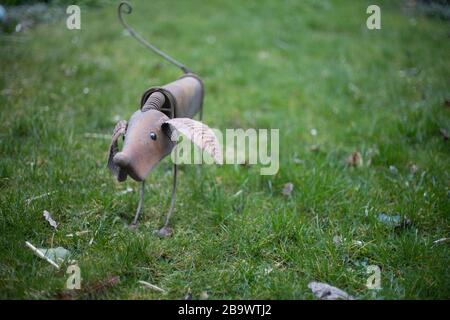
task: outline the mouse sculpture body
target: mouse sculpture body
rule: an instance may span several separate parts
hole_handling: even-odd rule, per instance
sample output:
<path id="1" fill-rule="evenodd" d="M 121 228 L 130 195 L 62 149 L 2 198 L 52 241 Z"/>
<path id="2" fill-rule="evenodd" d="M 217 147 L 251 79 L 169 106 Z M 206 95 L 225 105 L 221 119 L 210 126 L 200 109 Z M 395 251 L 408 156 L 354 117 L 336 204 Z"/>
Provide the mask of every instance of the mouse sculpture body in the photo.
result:
<path id="1" fill-rule="evenodd" d="M 128 122 L 122 120 L 117 123 L 114 129 L 108 157 L 108 167 L 120 182 L 125 181 L 128 176 L 137 181 L 142 182 L 140 199 L 135 217 L 133 221 L 134 226 L 137 222 L 141 211 L 145 187 L 145 180 L 149 174 L 161 160 L 171 153 L 176 144 L 177 138 L 180 133 L 187 137 L 196 145 L 211 155 L 216 163 L 221 163 L 222 156 L 217 138 L 209 127 L 201 122 L 191 119 L 195 114 L 200 113 L 200 121 L 202 117 L 204 90 L 202 81 L 197 75 L 190 73 L 187 68 L 149 44 L 134 32 L 122 19 L 122 8 L 127 9 L 126 13 L 131 13 L 131 7 L 128 3 L 124 2 L 119 5 L 119 18 L 129 33 L 149 48 L 181 68 L 185 74 L 175 81 L 161 87 L 153 87 L 144 92 L 141 101 L 141 107 L 130 118 Z M 170 207 L 163 227 L 156 233 L 161 236 L 167 236 L 171 234 L 171 230 L 168 225 L 175 201 L 177 164 L 173 165 L 174 180 Z M 124 139 L 123 148 L 119 152 L 118 141 L 122 135 Z"/>

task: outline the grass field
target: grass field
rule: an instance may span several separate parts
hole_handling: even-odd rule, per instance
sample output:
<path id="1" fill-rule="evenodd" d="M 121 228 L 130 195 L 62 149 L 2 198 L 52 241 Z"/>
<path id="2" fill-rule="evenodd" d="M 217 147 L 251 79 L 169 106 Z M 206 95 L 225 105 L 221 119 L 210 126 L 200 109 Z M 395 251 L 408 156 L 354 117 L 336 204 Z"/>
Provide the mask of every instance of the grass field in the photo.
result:
<path id="1" fill-rule="evenodd" d="M 149 176 L 143 213 L 137 230 L 129 229 L 138 200 L 138 183 L 129 180 L 119 185 L 105 167 L 110 140 L 88 137 L 92 133 L 110 136 L 118 118 L 127 119 L 136 110 L 144 89 L 175 80 L 181 73 L 125 35 L 116 17 L 116 1 L 97 8 L 81 6 L 81 31 L 66 29 L 64 19 L 40 26 L 21 34 L 0 34 L 0 298 L 182 299 L 190 291 L 194 300 L 206 292 L 210 299 L 314 299 L 307 283 L 317 280 L 340 288 L 359 299 L 421 299 L 450 298 L 449 241 L 433 242 L 450 236 L 449 146 L 440 129 L 450 131 L 450 108 L 443 102 L 450 98 L 449 23 L 435 18 L 406 14 L 403 1 L 377 1 L 382 11 L 382 30 L 370 31 L 366 27 L 368 1 L 154 1 L 133 1 L 135 10 L 128 20 L 143 35 L 193 69 L 204 80 L 206 92 L 204 121 L 214 128 L 280 128 L 280 171 L 274 176 L 259 176 L 260 166 L 203 166 L 199 173 L 195 166 L 181 166 L 172 238 L 160 239 L 151 234 L 161 223 L 168 206 L 171 183 L 171 164 L 168 158 Z M 74 294 L 65 290 L 67 262 L 59 271 L 25 247 L 25 240 L 44 248 L 61 246 L 69 250 L 81 269 L 82 289 Z M 366 289 L 366 265 L 378 265 L 381 269 L 381 290 Z M 410 220 L 406 226 L 395 227 L 379 219 L 379 213 Z M 363 164 L 350 167 L 345 161 L 352 152 L 360 152 Z M 60 225 L 55 233 L 41 215 L 46 209 Z M 165 294 L 143 288 L 137 281 L 144 280 L 167 290 Z M 282 195 L 283 184 L 290 182 L 295 185 L 291 196 Z M 68 238 L 71 233 L 87 230 L 85 234 Z M 25 200 L 48 193 L 52 194 L 29 202 Z M 121 194 L 129 186 L 134 192 Z"/>

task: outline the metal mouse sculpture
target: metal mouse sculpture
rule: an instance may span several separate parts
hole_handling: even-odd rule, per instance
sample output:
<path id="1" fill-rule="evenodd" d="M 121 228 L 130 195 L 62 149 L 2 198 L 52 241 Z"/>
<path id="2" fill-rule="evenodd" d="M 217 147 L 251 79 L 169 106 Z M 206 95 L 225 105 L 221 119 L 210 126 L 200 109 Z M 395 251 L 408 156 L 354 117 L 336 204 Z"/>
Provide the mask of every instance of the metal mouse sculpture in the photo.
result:
<path id="1" fill-rule="evenodd" d="M 131 117 L 128 122 L 122 120 L 117 123 L 114 129 L 108 157 L 108 167 L 120 182 L 125 181 L 128 176 L 137 181 L 142 182 L 141 187 L 140 198 L 135 217 L 132 224 L 136 225 L 141 211 L 145 187 L 145 180 L 149 174 L 161 160 L 171 153 L 176 144 L 176 138 L 180 132 L 195 144 L 211 155 L 217 163 L 221 163 L 220 147 L 216 137 L 210 128 L 201 122 L 191 119 L 195 114 L 200 113 L 200 121 L 202 116 L 204 89 L 201 79 L 196 75 L 190 72 L 188 68 L 149 43 L 133 30 L 124 20 L 122 13 L 131 14 L 132 6 L 126 2 L 121 2 L 118 8 L 118 16 L 125 29 L 140 42 L 153 51 L 181 69 L 185 73 L 179 79 L 160 87 L 153 87 L 145 91 L 141 99 L 141 106 Z M 173 182 L 171 202 L 163 227 L 155 233 L 161 237 L 169 236 L 172 232 L 169 226 L 169 220 L 173 211 L 176 193 L 177 173 L 177 165 L 173 163 Z M 119 152 L 118 141 L 122 135 L 124 139 L 123 148 Z"/>

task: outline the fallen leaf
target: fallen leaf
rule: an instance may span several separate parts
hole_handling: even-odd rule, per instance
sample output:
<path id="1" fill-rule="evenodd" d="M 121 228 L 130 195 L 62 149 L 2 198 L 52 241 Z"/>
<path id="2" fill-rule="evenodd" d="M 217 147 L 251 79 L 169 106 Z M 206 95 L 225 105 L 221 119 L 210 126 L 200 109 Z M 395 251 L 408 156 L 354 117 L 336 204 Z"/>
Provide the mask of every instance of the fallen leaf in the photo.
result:
<path id="1" fill-rule="evenodd" d="M 359 167 L 363 165 L 363 160 L 361 155 L 360 152 L 355 151 L 350 155 L 347 157 L 346 162 L 349 166 Z"/>
<path id="2" fill-rule="evenodd" d="M 293 183 L 289 182 L 287 183 L 286 183 L 283 187 L 282 191 L 283 195 L 288 196 L 290 196 L 292 192 L 294 187 Z"/>
<path id="3" fill-rule="evenodd" d="M 63 261 L 70 256 L 70 251 L 62 247 L 59 247 L 55 248 L 48 248 L 50 249 L 43 248 L 39 248 L 37 249 L 43 253 L 45 257 L 54 261 L 58 261 L 59 260 Z"/>
<path id="4" fill-rule="evenodd" d="M 105 279 L 103 279 L 89 284 L 85 286 L 84 287 L 83 291 L 87 293 L 89 297 L 90 296 L 101 294 L 102 294 L 108 289 L 114 286 L 120 282 L 120 277 L 118 276 L 109 276 Z"/>
<path id="5" fill-rule="evenodd" d="M 402 218 L 399 214 L 393 215 L 388 215 L 382 212 L 378 214 L 377 219 L 381 222 L 387 225 L 392 226 L 396 229 L 398 230 L 399 229 L 408 227 L 412 224 L 411 220 L 405 217 Z"/>
<path id="6" fill-rule="evenodd" d="M 393 216 L 385 214 L 386 213 L 379 213 L 377 217 L 378 221 L 382 222 L 383 223 L 391 225 L 395 225 L 399 224 L 401 220 L 401 216 L 398 214 Z"/>
<path id="7" fill-rule="evenodd" d="M 272 267 L 268 267 L 264 269 L 264 275 L 269 275 L 273 270 L 273 268 Z"/>
<path id="8" fill-rule="evenodd" d="M 238 197 L 241 193 L 242 195 L 243 190 L 242 189 L 238 191 L 233 195 L 232 194 L 233 199 L 235 197 Z"/>
<path id="9" fill-rule="evenodd" d="M 121 282 L 119 276 L 108 276 L 107 278 L 94 282 L 92 282 L 82 286 L 81 290 L 65 290 L 61 291 L 56 294 L 56 298 L 65 300 L 70 299 L 90 299 L 97 298 L 98 295 L 104 294 L 107 290 Z"/>
<path id="10" fill-rule="evenodd" d="M 394 174 L 398 174 L 398 170 L 394 165 L 390 165 L 389 167 L 389 171 Z"/>
<path id="11" fill-rule="evenodd" d="M 333 237 L 333 243 L 337 245 L 340 245 L 342 242 L 343 241 L 341 237 L 336 235 L 336 236 Z"/>
<path id="12" fill-rule="evenodd" d="M 166 238 L 172 236 L 173 232 L 173 229 L 170 227 L 164 227 L 162 228 L 154 231 L 154 234 L 160 237 L 161 238 Z"/>
<path id="13" fill-rule="evenodd" d="M 184 300 L 192 300 L 192 295 L 191 290 L 189 287 L 188 291 L 184 297 Z"/>
<path id="14" fill-rule="evenodd" d="M 356 246 L 360 246 L 360 247 L 364 245 L 364 242 L 359 240 L 354 240 L 353 239 L 352 244 Z"/>
<path id="15" fill-rule="evenodd" d="M 130 193 L 134 192 L 133 191 L 133 188 L 129 187 L 126 188 L 126 189 L 119 192 L 118 191 L 118 195 L 124 195 Z"/>
<path id="16" fill-rule="evenodd" d="M 44 210 L 43 215 L 43 216 L 45 219 L 50 225 L 51 226 L 55 229 L 57 229 L 57 224 L 55 220 L 51 217 L 50 213 L 46 210 Z"/>
<path id="17" fill-rule="evenodd" d="M 207 291 L 202 291 L 200 295 L 200 300 L 208 300 L 209 296 Z"/>
<path id="18" fill-rule="evenodd" d="M 413 163 L 412 162 L 409 166 L 409 169 L 412 174 L 415 174 L 419 169 L 417 165 Z"/>
<path id="19" fill-rule="evenodd" d="M 315 144 L 316 145 L 311 145 L 310 150 L 313 152 L 318 152 L 320 150 L 320 146 Z"/>
<path id="20" fill-rule="evenodd" d="M 322 300 L 354 300 L 354 298 L 344 291 L 338 288 L 337 288 L 325 283 L 315 282 L 311 282 L 308 284 L 308 288 L 312 290 L 313 294 L 318 298 Z"/>
<path id="21" fill-rule="evenodd" d="M 47 257 L 42 251 L 31 244 L 30 242 L 26 241 L 25 243 L 27 246 L 29 248 L 37 255 L 41 258 L 45 259 L 46 261 L 59 270 L 60 268 L 58 264 L 53 260 Z"/>

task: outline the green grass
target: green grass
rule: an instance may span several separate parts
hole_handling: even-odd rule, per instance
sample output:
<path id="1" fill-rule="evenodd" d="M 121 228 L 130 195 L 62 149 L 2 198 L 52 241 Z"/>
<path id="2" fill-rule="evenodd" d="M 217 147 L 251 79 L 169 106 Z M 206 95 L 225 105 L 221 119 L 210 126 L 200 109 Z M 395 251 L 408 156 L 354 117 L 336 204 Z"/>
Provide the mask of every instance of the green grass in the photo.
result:
<path id="1" fill-rule="evenodd" d="M 126 120 L 134 112 L 145 89 L 175 80 L 181 73 L 124 35 L 116 17 L 116 2 L 98 8 L 82 7 L 82 31 L 67 31 L 64 20 L 40 26 L 21 35 L 0 35 L 0 298 L 60 298 L 66 283 L 65 265 L 59 272 L 24 246 L 27 240 L 39 247 L 62 246 L 70 250 L 81 269 L 83 290 L 74 298 L 181 299 L 190 289 L 195 300 L 206 290 L 211 299 L 230 298 L 313 299 L 307 285 L 311 280 L 330 283 L 361 299 L 421 299 L 450 298 L 449 243 L 432 244 L 435 240 L 450 236 L 449 212 L 449 142 L 441 138 L 440 128 L 450 129 L 450 109 L 442 102 L 450 98 L 449 23 L 441 20 L 404 14 L 403 2 L 379 1 L 382 11 L 382 30 L 372 32 L 365 27 L 367 1 L 134 1 L 135 11 L 127 20 L 147 38 L 193 69 L 205 81 L 205 122 L 216 128 L 280 128 L 280 170 L 276 176 L 259 176 L 259 166 L 204 166 L 198 173 L 194 165 L 180 168 L 178 196 L 173 220 L 174 236 L 165 240 L 151 234 L 160 225 L 167 210 L 171 183 L 171 160 L 165 159 L 148 179 L 143 215 L 136 231 L 128 228 L 138 202 L 138 183 L 129 180 L 119 185 L 105 167 L 109 140 L 86 138 L 85 133 L 111 134 L 117 116 Z M 376 292 L 366 289 L 366 265 L 375 264 L 382 268 L 382 290 Z M 398 230 L 377 220 L 379 212 L 410 218 L 412 226 Z M 361 152 L 365 165 L 356 168 L 347 166 L 345 160 L 354 151 Z M 136 281 L 145 280 L 167 290 L 167 295 L 143 289 Z M 41 214 L 47 209 L 60 224 L 55 234 Z M 109 276 L 120 276 L 120 283 L 98 290 Z M 280 189 L 289 181 L 295 186 L 291 197 L 283 196 Z M 27 198 L 53 191 L 52 195 L 25 204 Z M 91 233 L 70 239 L 67 234 L 88 229 Z M 117 195 L 128 186 L 134 188 L 133 194 Z M 339 246 L 332 242 L 335 235 L 345 240 Z M 319 151 L 311 151 L 311 145 L 320 145 Z M 413 174 L 410 169 L 413 163 L 419 169 Z M 311 128 L 317 129 L 317 137 L 310 134 Z"/>

